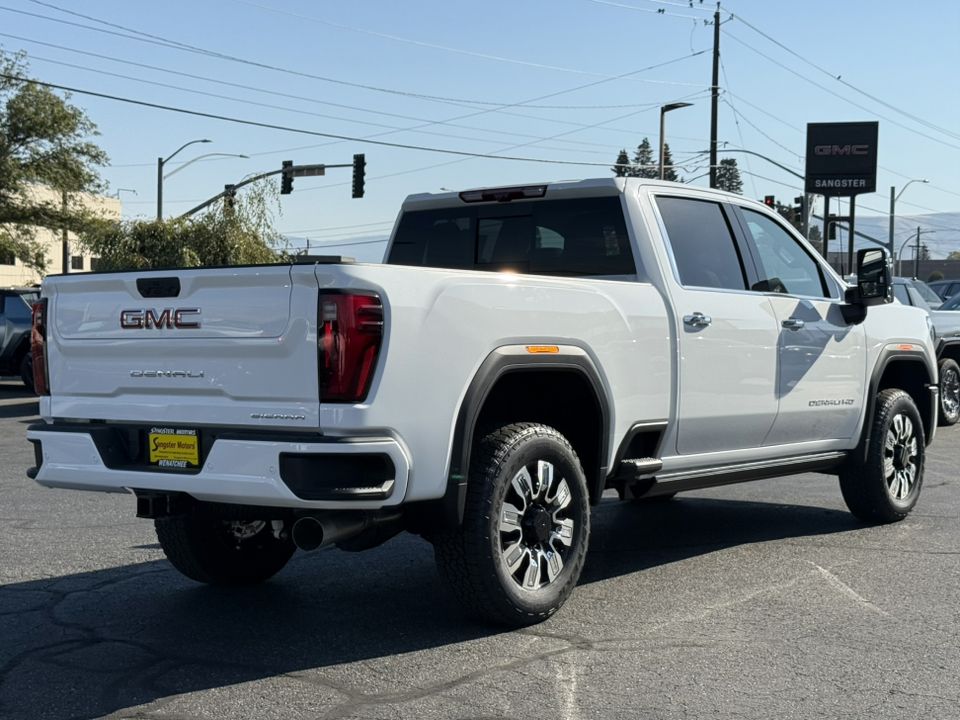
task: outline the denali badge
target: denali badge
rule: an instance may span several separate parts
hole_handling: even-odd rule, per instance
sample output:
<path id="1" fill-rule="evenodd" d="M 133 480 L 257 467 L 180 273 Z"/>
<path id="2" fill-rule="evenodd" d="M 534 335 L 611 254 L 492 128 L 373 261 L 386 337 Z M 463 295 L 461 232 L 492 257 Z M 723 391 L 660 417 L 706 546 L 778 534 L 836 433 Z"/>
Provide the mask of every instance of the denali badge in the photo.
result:
<path id="1" fill-rule="evenodd" d="M 130 376 L 136 378 L 168 377 L 173 378 L 204 378 L 204 371 L 169 371 L 155 370 L 139 371 L 135 370 L 130 372 Z"/>
<path id="2" fill-rule="evenodd" d="M 200 328 L 199 318 L 195 321 L 188 321 L 185 316 L 200 315 L 200 308 L 166 308 L 158 312 L 151 309 L 131 309 L 123 310 L 120 315 L 120 324 L 123 329 L 142 329 L 165 328 L 191 329 Z"/>
<path id="3" fill-rule="evenodd" d="M 266 419 L 289 420 L 306 420 L 305 415 L 299 414 L 295 415 L 291 414 L 255 413 L 251 413 L 251 419 Z"/>

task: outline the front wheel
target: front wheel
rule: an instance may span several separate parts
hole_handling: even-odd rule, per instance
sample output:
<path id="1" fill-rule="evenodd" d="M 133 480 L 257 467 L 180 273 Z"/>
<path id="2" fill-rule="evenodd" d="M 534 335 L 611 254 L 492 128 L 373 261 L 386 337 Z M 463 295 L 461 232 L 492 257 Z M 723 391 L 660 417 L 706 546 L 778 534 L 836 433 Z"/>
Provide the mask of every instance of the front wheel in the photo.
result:
<path id="1" fill-rule="evenodd" d="M 939 362 L 938 367 L 940 382 L 940 391 L 939 426 L 952 426 L 960 420 L 960 367 L 954 359 L 944 358 Z"/>
<path id="2" fill-rule="evenodd" d="M 187 577 L 201 583 L 229 585 L 248 585 L 262 582 L 274 575 L 286 565 L 295 550 L 295 546 L 285 535 L 283 540 L 275 536 L 271 522 L 263 520 L 241 520 L 233 521 L 201 516 L 173 516 L 155 519 L 155 530 L 162 549 L 174 567 Z"/>
<path id="3" fill-rule="evenodd" d="M 578 457 L 566 439 L 555 429 L 530 422 L 503 426 L 480 439 L 473 448 L 464 519 L 459 530 L 441 534 L 434 545 L 439 571 L 450 591 L 469 615 L 487 621 L 518 626 L 535 624 L 548 618 L 564 604 L 576 585 L 585 560 L 590 529 L 589 501 L 586 481 Z"/>
<path id="4" fill-rule="evenodd" d="M 884 523 L 899 521 L 907 516 L 918 500 L 922 484 L 924 464 L 924 431 L 919 413 L 911 397 L 902 390 L 888 389 L 879 393 L 876 399 L 871 435 L 865 458 L 852 456 L 841 470 L 839 477 L 842 494 L 851 513 L 865 522 Z"/>

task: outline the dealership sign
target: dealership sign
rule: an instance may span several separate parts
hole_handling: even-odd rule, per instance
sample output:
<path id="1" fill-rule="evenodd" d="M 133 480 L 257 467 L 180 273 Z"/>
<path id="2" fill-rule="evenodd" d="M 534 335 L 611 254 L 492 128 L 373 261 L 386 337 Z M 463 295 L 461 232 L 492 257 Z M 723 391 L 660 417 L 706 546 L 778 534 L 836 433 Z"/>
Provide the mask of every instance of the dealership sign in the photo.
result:
<path id="1" fill-rule="evenodd" d="M 849 196 L 876 191 L 878 122 L 830 123 L 807 123 L 807 142 L 805 192 L 829 196 Z"/>

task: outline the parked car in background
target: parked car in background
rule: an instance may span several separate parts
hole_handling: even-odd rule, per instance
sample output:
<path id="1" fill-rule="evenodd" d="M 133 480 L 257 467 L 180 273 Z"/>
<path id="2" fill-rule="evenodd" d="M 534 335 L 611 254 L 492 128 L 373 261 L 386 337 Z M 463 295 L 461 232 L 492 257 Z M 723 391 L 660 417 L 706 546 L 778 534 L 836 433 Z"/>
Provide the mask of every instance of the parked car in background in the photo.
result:
<path id="1" fill-rule="evenodd" d="M 39 299 L 40 288 L 0 288 L 0 375 L 19 376 L 30 391 L 34 390 L 32 359 L 30 352 L 31 313 L 33 302 Z"/>
<path id="2" fill-rule="evenodd" d="M 960 307 L 960 299 L 954 297 L 949 303 L 943 303 L 933 290 L 921 280 L 899 277 L 894 277 L 893 282 L 894 296 L 901 303 L 918 307 L 928 312 L 936 347 L 940 382 L 940 408 L 939 425 L 952 425 L 960 421 L 960 312 L 956 312 Z"/>
<path id="3" fill-rule="evenodd" d="M 960 279 L 946 279 L 944 280 L 939 280 L 928 283 L 928 287 L 936 293 L 941 299 L 946 300 L 960 293 Z"/>
<path id="4" fill-rule="evenodd" d="M 957 293 L 945 302 L 939 309 L 941 311 L 960 311 L 960 293 Z"/>

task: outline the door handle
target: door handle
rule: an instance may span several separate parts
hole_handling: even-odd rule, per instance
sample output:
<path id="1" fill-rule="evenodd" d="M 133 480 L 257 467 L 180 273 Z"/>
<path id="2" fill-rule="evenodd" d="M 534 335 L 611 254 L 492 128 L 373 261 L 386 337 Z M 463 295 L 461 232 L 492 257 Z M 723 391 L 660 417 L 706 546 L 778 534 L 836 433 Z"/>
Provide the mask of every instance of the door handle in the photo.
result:
<path id="1" fill-rule="evenodd" d="M 800 319 L 794 318 L 790 318 L 782 321 L 782 327 L 795 331 L 804 328 L 804 321 Z"/>
<path id="2" fill-rule="evenodd" d="M 691 315 L 684 316 L 683 319 L 684 324 L 694 327 L 702 327 L 710 325 L 712 322 L 712 318 L 699 312 L 696 312 Z"/>

